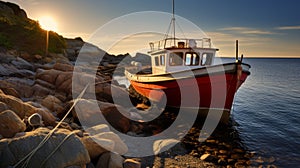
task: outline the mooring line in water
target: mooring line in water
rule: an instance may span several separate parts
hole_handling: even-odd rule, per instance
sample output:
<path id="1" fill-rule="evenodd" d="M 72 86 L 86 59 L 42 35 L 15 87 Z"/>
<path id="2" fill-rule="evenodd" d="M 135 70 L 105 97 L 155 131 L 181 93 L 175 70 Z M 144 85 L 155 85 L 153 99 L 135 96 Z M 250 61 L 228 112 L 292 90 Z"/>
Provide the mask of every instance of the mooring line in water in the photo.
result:
<path id="1" fill-rule="evenodd" d="M 60 121 L 47 135 L 40 143 L 39 145 L 28 154 L 26 156 L 13 166 L 15 168 L 19 166 L 22 162 L 26 162 L 20 167 L 24 168 L 28 167 L 29 162 L 36 152 L 47 142 L 55 131 L 62 123 L 66 118 L 75 106 L 82 97 L 83 95 L 86 91 L 90 84 L 90 83 L 85 86 L 85 87 L 75 100 L 73 104 L 65 115 Z M 68 137 L 73 134 L 69 134 L 63 141 L 62 143 L 60 143 L 58 147 L 59 147 Z M 52 155 L 58 148 L 51 152 Z M 43 163 L 49 159 L 49 155 Z"/>

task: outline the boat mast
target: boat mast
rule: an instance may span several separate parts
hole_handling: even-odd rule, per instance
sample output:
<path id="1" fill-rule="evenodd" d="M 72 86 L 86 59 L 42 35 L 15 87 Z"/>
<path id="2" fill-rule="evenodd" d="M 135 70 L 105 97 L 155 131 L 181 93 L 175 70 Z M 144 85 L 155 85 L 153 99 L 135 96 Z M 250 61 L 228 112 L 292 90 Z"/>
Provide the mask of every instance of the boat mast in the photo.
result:
<path id="1" fill-rule="evenodd" d="M 176 46 L 175 37 L 176 39 L 175 32 L 175 5 L 174 0 L 172 2 L 172 18 L 173 32 L 173 36 L 174 46 Z"/>

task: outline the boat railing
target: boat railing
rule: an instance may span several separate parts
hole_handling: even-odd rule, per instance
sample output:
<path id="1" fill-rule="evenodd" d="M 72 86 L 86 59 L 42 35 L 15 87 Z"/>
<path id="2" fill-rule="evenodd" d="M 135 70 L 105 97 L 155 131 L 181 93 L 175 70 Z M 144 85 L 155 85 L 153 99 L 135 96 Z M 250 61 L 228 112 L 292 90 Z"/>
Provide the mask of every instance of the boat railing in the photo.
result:
<path id="1" fill-rule="evenodd" d="M 150 52 L 170 48 L 211 48 L 211 39 L 209 38 L 195 39 L 177 38 L 167 38 L 159 41 L 151 42 L 149 43 L 150 47 Z"/>

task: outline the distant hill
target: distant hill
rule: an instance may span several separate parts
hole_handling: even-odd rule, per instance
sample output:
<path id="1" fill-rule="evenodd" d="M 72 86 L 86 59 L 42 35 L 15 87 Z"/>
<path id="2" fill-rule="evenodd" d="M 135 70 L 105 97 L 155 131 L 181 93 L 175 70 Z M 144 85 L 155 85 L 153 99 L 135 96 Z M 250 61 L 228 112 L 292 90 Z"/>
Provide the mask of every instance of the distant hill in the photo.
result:
<path id="1" fill-rule="evenodd" d="M 45 53 L 46 39 L 46 31 L 42 29 L 38 22 L 28 18 L 26 12 L 17 5 L 9 2 L 0 1 L 0 48 L 5 49 L 14 49 L 18 51 L 22 51 L 26 52 L 30 54 L 41 54 L 41 55 Z M 54 53 L 62 53 L 66 46 L 66 42 L 64 38 L 58 34 L 54 32 L 50 31 L 49 34 L 49 52 Z"/>

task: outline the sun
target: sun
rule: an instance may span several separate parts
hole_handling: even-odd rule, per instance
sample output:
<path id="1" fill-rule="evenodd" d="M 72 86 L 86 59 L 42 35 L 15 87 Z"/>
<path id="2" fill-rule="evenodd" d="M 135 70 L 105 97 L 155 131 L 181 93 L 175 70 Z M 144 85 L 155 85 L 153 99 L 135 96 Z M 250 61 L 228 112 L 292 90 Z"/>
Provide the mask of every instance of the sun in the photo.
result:
<path id="1" fill-rule="evenodd" d="M 42 28 L 49 31 L 57 31 L 57 25 L 55 21 L 52 17 L 48 16 L 44 16 L 42 18 L 41 16 L 38 20 L 40 25 L 41 25 L 41 29 Z"/>

